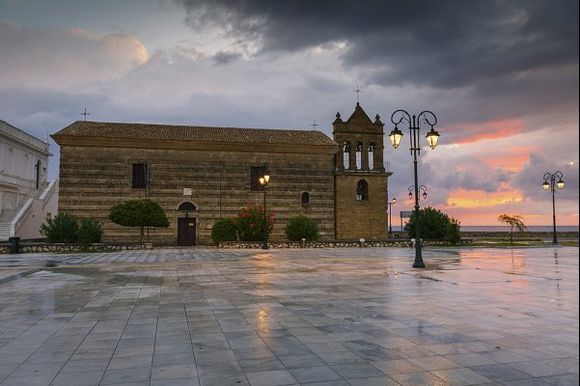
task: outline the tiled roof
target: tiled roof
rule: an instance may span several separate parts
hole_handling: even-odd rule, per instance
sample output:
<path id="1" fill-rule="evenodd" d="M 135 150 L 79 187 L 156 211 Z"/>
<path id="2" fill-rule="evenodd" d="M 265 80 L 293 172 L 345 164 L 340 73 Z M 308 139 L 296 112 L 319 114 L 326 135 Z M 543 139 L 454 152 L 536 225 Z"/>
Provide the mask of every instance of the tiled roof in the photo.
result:
<path id="1" fill-rule="evenodd" d="M 58 137 L 90 137 L 127 139 L 185 141 L 219 143 L 264 144 L 280 144 L 326 146 L 336 145 L 334 141 L 320 131 L 306 130 L 261 129 L 247 128 L 213 127 L 134 123 L 117 123 L 82 121 L 77 121 L 52 135 L 58 141 Z"/>

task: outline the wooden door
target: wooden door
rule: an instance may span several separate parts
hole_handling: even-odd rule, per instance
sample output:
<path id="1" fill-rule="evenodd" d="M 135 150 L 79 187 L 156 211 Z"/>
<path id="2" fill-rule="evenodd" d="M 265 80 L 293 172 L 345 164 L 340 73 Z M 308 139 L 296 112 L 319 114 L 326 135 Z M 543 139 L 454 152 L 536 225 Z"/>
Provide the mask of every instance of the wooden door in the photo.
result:
<path id="1" fill-rule="evenodd" d="M 177 245 L 182 246 L 191 246 L 196 244 L 196 218 L 178 218 L 178 224 Z"/>

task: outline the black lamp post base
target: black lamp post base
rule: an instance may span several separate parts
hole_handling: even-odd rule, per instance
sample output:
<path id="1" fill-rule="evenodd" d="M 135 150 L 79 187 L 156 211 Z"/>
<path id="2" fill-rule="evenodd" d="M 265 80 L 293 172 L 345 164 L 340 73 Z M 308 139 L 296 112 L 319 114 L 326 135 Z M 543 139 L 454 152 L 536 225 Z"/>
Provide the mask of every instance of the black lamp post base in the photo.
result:
<path id="1" fill-rule="evenodd" d="M 426 267 L 424 263 L 425 262 L 419 261 L 415 261 L 413 264 L 413 268 L 424 268 Z"/>

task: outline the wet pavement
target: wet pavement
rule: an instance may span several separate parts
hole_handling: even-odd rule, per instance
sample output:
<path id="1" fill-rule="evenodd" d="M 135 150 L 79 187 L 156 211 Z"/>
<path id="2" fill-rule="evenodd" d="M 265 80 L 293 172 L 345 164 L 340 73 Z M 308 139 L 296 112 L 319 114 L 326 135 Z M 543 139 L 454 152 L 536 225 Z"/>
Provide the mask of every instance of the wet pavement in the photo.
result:
<path id="1" fill-rule="evenodd" d="M 578 299 L 578 248 L 553 247 L 521 249 L 427 249 L 424 253 L 427 269 L 412 269 L 413 250 L 396 248 L 269 250 L 170 249 L 99 254 L 0 255 L 0 385 L 347 385 L 577 385 L 579 348 Z M 44 267 L 49 260 L 59 264 L 55 267 Z"/>

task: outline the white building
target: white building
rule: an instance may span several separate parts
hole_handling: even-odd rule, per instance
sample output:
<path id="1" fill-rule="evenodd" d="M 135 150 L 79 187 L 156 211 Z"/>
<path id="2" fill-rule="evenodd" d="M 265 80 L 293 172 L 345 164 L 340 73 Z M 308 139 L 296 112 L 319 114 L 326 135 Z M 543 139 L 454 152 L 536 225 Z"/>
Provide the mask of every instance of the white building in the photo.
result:
<path id="1" fill-rule="evenodd" d="M 10 237 L 17 236 L 23 239 L 40 238 L 39 228 L 47 216 L 56 214 L 58 202 L 58 184 L 56 180 L 49 183 L 47 177 L 48 159 L 50 155 L 47 143 L 5 122 L 0 119 L 0 240 L 6 240 Z"/>

